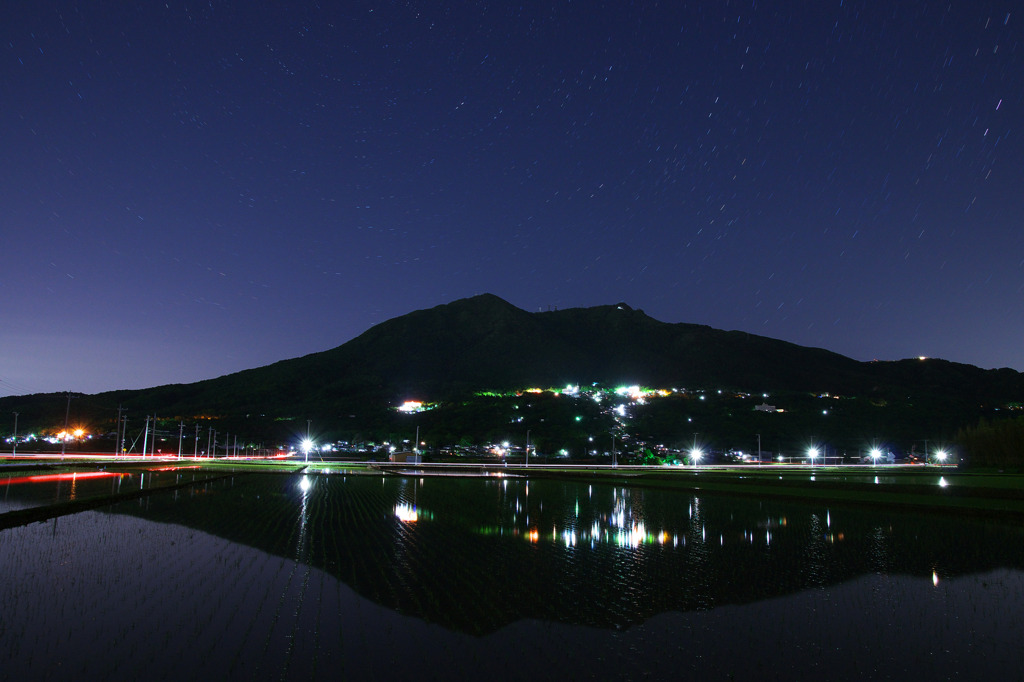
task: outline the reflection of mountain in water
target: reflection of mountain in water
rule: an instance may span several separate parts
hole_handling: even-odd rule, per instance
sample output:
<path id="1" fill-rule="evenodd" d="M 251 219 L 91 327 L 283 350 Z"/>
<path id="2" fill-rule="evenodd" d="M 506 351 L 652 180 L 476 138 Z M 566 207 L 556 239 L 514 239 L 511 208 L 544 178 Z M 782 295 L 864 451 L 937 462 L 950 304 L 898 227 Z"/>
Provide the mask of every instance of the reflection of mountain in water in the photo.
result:
<path id="1" fill-rule="evenodd" d="M 814 587 L 837 584 L 869 573 L 901 573 L 938 579 L 1001 567 L 1024 567 L 1020 529 L 950 517 L 784 503 L 552 481 L 453 479 L 420 480 L 361 476 L 251 475 L 204 486 L 191 495 L 155 494 L 142 503 L 119 504 L 111 510 L 184 525 L 324 569 L 376 603 L 458 631 L 484 635 L 525 617 L 605 628 L 626 628 L 663 612 L 699 610 L 766 599 Z"/>

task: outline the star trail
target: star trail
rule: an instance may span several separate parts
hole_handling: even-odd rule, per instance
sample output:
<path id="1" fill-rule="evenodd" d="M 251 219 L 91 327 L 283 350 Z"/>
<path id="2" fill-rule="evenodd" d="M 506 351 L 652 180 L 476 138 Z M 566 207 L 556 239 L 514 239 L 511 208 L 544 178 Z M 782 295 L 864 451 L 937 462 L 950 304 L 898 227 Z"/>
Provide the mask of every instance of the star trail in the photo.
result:
<path id="1" fill-rule="evenodd" d="M 2 226 L 0 395 L 67 390 L 90 392 L 201 380 L 337 346 L 385 319 L 486 291 L 533 311 L 624 302 L 662 321 L 706 324 L 833 350 L 860 360 L 932 356 L 988 367 L 1024 368 L 1024 185 L 1022 21 L 1012 2 L 580 2 L 122 3 L 6 2 L 0 12 L 0 222 Z"/>

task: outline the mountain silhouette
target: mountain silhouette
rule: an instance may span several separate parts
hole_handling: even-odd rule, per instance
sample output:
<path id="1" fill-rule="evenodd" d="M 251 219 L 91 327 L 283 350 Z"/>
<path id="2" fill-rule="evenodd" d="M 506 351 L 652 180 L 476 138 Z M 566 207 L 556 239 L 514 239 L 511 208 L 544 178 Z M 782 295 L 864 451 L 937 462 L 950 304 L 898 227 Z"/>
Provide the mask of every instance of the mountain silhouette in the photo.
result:
<path id="1" fill-rule="evenodd" d="M 410 313 L 384 322 L 336 348 L 195 383 L 102 393 L 77 401 L 76 410 L 96 422 L 113 421 L 112 415 L 120 404 L 138 421 L 144 413 L 186 419 L 199 416 L 266 421 L 314 418 L 320 423 L 368 420 L 408 400 L 465 401 L 482 391 L 507 392 L 533 387 L 643 385 L 659 388 L 714 389 L 760 393 L 840 394 L 882 405 L 899 404 L 916 430 L 932 421 L 964 426 L 988 411 L 1024 400 L 1024 375 L 1011 369 L 989 370 L 938 359 L 860 362 L 827 350 L 807 347 L 740 331 L 722 331 L 703 325 L 661 322 L 626 304 L 527 313 L 496 296 L 485 294 Z M 23 425 L 48 424 L 66 408 L 64 393 L 3 398 L 0 405 L 21 412 Z"/>

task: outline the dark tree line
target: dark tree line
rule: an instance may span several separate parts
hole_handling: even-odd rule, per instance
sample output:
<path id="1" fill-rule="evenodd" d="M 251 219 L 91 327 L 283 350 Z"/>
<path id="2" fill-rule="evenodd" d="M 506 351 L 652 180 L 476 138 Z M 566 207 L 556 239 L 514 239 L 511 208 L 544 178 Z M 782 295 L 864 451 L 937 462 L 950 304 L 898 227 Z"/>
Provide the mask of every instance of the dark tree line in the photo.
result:
<path id="1" fill-rule="evenodd" d="M 960 447 L 964 462 L 968 467 L 1024 468 L 1024 416 L 1011 419 L 991 420 L 983 418 L 974 426 L 962 428 L 958 433 L 956 439 Z"/>

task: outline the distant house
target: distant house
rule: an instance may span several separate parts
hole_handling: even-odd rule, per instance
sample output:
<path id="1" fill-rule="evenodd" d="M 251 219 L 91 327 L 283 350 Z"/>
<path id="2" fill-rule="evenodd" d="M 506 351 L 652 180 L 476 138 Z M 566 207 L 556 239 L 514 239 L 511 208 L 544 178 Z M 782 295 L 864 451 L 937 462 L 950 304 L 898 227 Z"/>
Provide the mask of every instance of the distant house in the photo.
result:
<path id="1" fill-rule="evenodd" d="M 770 412 L 776 412 L 776 406 L 767 404 L 768 403 L 764 403 L 757 405 L 754 409 L 755 411 Z"/>
<path id="2" fill-rule="evenodd" d="M 405 451 L 401 452 L 394 452 L 389 455 L 389 461 L 399 463 L 422 463 L 422 455 L 415 451 Z"/>

